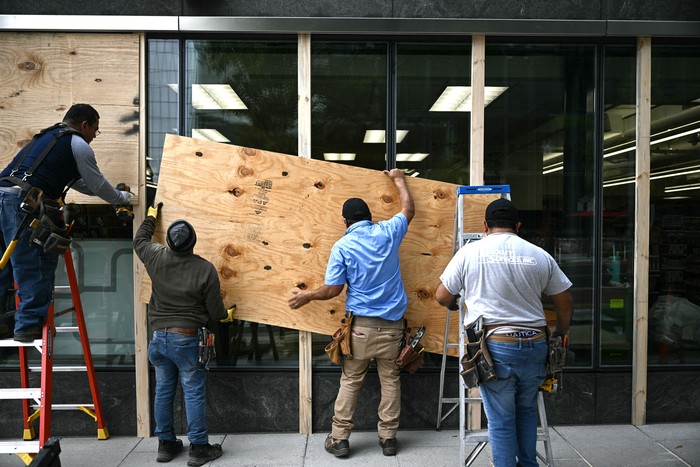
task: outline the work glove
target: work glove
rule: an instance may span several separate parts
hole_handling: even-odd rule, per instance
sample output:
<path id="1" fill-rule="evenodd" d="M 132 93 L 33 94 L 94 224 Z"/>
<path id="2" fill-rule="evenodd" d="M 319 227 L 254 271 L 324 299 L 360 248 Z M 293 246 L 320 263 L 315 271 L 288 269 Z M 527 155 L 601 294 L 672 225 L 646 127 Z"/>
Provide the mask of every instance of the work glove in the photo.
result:
<path id="1" fill-rule="evenodd" d="M 227 309 L 227 317 L 224 318 L 219 321 L 222 323 L 231 323 L 234 319 L 233 315 L 236 310 L 236 305 L 234 305 Z"/>
<path id="2" fill-rule="evenodd" d="M 447 306 L 448 310 L 453 311 L 458 311 L 459 309 L 459 301 L 462 295 L 458 294 L 457 294 L 454 298 L 452 302 Z"/>
<path id="3" fill-rule="evenodd" d="M 122 182 L 118 184 L 117 183 L 116 189 L 120 191 L 124 191 L 129 192 L 131 191 L 129 185 L 123 182 Z"/>
<path id="4" fill-rule="evenodd" d="M 154 217 L 152 218 L 157 219 L 160 210 L 163 205 L 163 203 L 161 202 L 157 204 L 157 205 L 149 207 L 147 211 L 147 216 Z"/>

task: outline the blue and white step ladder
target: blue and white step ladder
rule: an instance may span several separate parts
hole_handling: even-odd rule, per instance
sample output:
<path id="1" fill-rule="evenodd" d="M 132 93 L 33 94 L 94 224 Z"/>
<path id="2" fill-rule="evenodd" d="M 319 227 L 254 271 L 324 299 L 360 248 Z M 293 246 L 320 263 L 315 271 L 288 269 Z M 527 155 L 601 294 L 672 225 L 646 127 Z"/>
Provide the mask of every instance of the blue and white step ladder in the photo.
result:
<path id="1" fill-rule="evenodd" d="M 463 378 L 457 371 L 459 393 L 457 397 L 444 397 L 448 349 L 458 349 L 458 370 L 460 369 L 462 359 L 466 352 L 466 329 L 460 324 L 459 342 L 449 342 L 450 322 L 454 311 L 447 309 L 440 377 L 439 402 L 437 422 L 437 431 L 441 429 L 442 422 L 459 407 L 459 420 L 460 441 L 460 463 L 470 467 L 488 443 L 487 431 L 481 429 L 481 399 L 478 389 L 469 389 L 464 382 Z M 486 235 L 482 232 L 464 232 L 464 204 L 465 196 L 484 195 L 498 195 L 502 198 L 510 199 L 510 185 L 483 185 L 481 186 L 458 186 L 456 191 L 457 199 L 455 211 L 453 241 L 453 255 L 464 245 L 479 240 Z M 554 466 L 546 414 L 542 391 L 538 391 L 538 410 L 540 425 L 536 439 L 544 443 L 545 454 L 537 453 L 538 457 L 549 467 Z M 464 301 L 464 293 L 461 293 L 458 303 L 458 323 L 464 323 L 466 309 Z M 467 446 L 474 445 L 467 455 Z"/>

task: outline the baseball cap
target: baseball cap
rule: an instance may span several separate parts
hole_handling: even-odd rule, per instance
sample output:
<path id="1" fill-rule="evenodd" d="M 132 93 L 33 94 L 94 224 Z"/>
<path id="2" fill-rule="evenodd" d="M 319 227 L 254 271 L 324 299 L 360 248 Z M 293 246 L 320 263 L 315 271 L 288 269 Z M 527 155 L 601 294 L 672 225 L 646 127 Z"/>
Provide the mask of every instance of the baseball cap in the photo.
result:
<path id="1" fill-rule="evenodd" d="M 169 247 L 175 252 L 179 253 L 189 251 L 195 246 L 197 238 L 195 230 L 191 224 L 184 220 L 175 220 L 169 227 L 167 231 L 166 240 Z"/>
<path id="2" fill-rule="evenodd" d="M 342 217 L 349 221 L 370 220 L 371 218 L 371 213 L 367 204 L 361 198 L 351 198 L 346 200 L 342 209 Z"/>
<path id="3" fill-rule="evenodd" d="M 501 198 L 492 202 L 487 206 L 485 214 L 485 220 L 489 221 L 492 220 L 501 220 L 518 221 L 519 219 L 518 211 L 515 205 L 509 200 L 505 198 Z"/>

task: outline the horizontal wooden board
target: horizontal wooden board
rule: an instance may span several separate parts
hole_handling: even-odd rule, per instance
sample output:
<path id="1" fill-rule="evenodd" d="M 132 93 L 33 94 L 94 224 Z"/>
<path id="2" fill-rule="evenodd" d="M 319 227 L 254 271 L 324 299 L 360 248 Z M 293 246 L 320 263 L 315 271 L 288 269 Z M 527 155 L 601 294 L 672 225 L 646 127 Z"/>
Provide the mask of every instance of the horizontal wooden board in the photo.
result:
<path id="1" fill-rule="evenodd" d="M 0 34 L 0 164 L 5 167 L 14 155 L 40 130 L 62 120 L 67 110 L 75 103 L 89 103 L 100 113 L 100 135 L 90 144 L 96 154 L 98 165 L 108 181 L 114 185 L 122 181 L 133 187 L 138 185 L 139 115 L 139 65 L 140 61 L 139 38 L 138 34 L 123 34 L 7 32 Z M 99 198 L 83 195 L 71 190 L 66 201 L 82 204 L 103 203 Z"/>
<path id="2" fill-rule="evenodd" d="M 177 219 L 187 219 L 196 228 L 198 241 L 194 252 L 212 261 L 219 272 L 225 304 L 236 304 L 238 319 L 331 335 L 338 327 L 344 311 L 345 293 L 332 300 L 311 303 L 298 310 L 289 309 L 287 302 L 295 288 L 312 289 L 323 285 L 326 264 L 332 246 L 345 232 L 341 211 L 342 204 L 348 197 L 361 197 L 368 203 L 375 221 L 386 220 L 401 210 L 393 181 L 380 171 L 183 137 L 168 135 L 165 142 L 156 201 L 164 203 L 155 238 L 163 243 L 168 224 Z M 442 353 L 446 311 L 434 300 L 434 292 L 441 273 L 452 255 L 456 190 L 456 185 L 424 179 L 408 178 L 407 183 L 415 199 L 416 213 L 400 249 L 401 270 L 409 302 L 407 317 L 412 328 L 426 325 L 427 332 L 423 342 L 429 352 Z M 496 195 L 475 195 L 465 198 L 465 232 L 481 232 L 484 208 Z M 147 279 L 142 283 L 141 298 L 147 303 L 150 293 L 150 284 Z M 455 317 L 451 340 L 457 341 L 457 321 Z"/>

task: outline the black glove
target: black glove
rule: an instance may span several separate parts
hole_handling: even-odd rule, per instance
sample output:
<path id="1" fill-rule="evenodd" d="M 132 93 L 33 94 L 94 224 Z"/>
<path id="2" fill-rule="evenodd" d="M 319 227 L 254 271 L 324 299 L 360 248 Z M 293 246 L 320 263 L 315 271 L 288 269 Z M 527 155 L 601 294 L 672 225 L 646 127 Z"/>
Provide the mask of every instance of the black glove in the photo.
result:
<path id="1" fill-rule="evenodd" d="M 459 302 L 461 295 L 457 294 L 458 295 L 454 296 L 453 301 L 447 306 L 448 310 L 453 311 L 458 311 L 459 309 Z"/>

